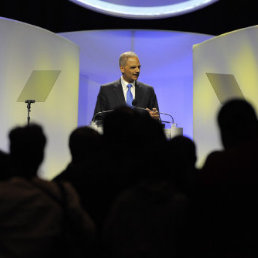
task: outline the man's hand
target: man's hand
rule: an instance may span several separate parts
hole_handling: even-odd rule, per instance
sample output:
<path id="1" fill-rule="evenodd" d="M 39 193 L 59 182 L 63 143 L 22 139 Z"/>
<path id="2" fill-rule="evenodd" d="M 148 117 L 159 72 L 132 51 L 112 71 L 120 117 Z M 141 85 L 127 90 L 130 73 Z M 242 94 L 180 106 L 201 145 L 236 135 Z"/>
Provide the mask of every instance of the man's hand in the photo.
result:
<path id="1" fill-rule="evenodd" d="M 148 108 L 145 109 L 149 112 L 149 113 L 152 118 L 159 120 L 160 119 L 159 114 L 159 113 L 156 108 L 154 108 L 151 110 Z"/>

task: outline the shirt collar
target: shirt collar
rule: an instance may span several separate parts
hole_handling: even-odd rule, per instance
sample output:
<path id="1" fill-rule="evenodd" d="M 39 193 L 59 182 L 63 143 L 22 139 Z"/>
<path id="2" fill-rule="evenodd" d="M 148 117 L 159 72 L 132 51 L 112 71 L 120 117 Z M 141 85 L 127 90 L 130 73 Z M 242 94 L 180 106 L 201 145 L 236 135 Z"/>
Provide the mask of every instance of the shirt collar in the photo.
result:
<path id="1" fill-rule="evenodd" d="M 133 86 L 131 87 L 135 87 L 135 81 L 131 83 L 128 82 L 123 79 L 123 76 L 121 76 L 121 83 L 123 88 L 126 89 L 127 89 L 127 85 L 130 84 Z"/>

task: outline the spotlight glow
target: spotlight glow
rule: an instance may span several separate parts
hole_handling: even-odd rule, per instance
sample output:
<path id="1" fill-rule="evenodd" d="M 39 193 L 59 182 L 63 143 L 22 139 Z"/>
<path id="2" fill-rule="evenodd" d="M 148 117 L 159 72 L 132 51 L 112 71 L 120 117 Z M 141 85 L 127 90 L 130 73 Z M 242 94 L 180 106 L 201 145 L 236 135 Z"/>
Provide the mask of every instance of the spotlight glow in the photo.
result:
<path id="1" fill-rule="evenodd" d="M 137 6 L 132 2 L 131 4 L 127 3 L 130 1 L 122 0 L 118 1 L 119 4 L 115 3 L 117 1 L 103 0 L 69 0 L 75 3 L 94 11 L 100 12 L 108 15 L 134 19 L 152 19 L 163 18 L 180 15 L 185 13 L 192 12 L 196 10 L 205 7 L 219 0 L 187 0 L 173 1 L 176 3 L 171 4 L 172 1 L 164 0 L 159 4 L 157 4 L 157 1 L 153 1 L 153 6 L 150 5 L 151 1 L 149 0 L 146 3 L 142 2 L 141 5 Z"/>

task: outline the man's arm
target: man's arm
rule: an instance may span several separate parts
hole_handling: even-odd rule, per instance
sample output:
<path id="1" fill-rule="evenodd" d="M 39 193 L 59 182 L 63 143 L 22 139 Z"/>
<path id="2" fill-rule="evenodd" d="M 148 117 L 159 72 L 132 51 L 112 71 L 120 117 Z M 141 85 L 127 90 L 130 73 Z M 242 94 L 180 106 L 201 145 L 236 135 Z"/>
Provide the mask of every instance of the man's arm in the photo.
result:
<path id="1" fill-rule="evenodd" d="M 102 86 L 101 86 L 98 94 L 96 103 L 93 116 L 92 120 L 93 120 L 96 114 L 103 111 L 104 109 L 105 102 L 105 98 L 103 93 L 103 89 Z"/>
<path id="2" fill-rule="evenodd" d="M 149 113 L 152 118 L 156 119 L 160 119 L 159 112 L 158 102 L 157 99 L 154 89 L 152 88 L 153 91 L 150 98 L 150 102 L 149 107 L 151 108 L 146 108 L 146 109 Z"/>
<path id="3" fill-rule="evenodd" d="M 146 109 L 149 113 L 151 117 L 158 120 L 159 119 L 160 119 L 159 113 L 157 109 L 155 108 L 154 107 L 151 111 L 149 108 L 146 108 Z"/>

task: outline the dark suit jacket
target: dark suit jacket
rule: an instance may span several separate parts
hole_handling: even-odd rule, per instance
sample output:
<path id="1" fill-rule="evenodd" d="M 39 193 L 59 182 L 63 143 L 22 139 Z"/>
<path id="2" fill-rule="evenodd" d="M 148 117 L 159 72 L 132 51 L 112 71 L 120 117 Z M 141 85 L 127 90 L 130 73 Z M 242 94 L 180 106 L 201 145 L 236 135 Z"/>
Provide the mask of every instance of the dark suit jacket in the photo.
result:
<path id="1" fill-rule="evenodd" d="M 94 116 L 99 112 L 105 111 L 112 110 L 118 107 L 126 105 L 126 101 L 125 100 L 121 83 L 121 79 L 107 84 L 102 85 L 99 92 L 94 112 Z M 159 111 L 156 95 L 152 86 L 136 81 L 135 84 L 135 107 L 147 108 L 151 109 L 156 107 Z"/>

